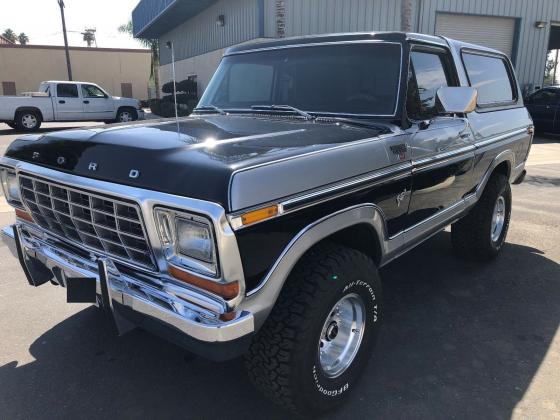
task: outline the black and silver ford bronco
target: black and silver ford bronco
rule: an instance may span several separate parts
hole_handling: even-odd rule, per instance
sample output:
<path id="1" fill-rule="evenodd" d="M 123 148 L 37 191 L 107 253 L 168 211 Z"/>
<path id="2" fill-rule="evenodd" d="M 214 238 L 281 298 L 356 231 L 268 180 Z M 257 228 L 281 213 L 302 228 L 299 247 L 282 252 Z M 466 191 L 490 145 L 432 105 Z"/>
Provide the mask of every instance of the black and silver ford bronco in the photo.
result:
<path id="1" fill-rule="evenodd" d="M 162 335 L 194 352 L 219 361 L 245 354 L 247 370 L 255 385 L 273 400 L 301 414 L 314 414 L 336 405 L 353 389 L 371 354 L 384 311 L 378 269 L 449 225 L 453 244 L 458 256 L 483 260 L 495 258 L 504 244 L 511 216 L 511 183 L 522 182 L 533 133 L 532 122 L 523 102 L 509 58 L 497 51 L 440 37 L 401 33 L 351 33 L 265 41 L 229 48 L 193 114 L 187 118 L 23 136 L 13 142 L 0 162 L 5 197 L 15 208 L 17 223 L 3 229 L 3 237 L 18 258 L 30 284 L 36 287 L 48 282 L 65 288 L 68 302 L 91 302 L 100 307 L 120 334 L 137 327 Z"/>

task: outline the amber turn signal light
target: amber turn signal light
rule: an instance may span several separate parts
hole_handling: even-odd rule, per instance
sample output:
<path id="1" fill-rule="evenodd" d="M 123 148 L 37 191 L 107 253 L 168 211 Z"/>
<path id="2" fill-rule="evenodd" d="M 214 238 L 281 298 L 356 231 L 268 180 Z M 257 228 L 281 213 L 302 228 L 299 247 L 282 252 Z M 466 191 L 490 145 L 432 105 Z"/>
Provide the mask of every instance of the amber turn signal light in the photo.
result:
<path id="1" fill-rule="evenodd" d="M 241 220 L 243 226 L 248 225 L 264 220 L 274 217 L 278 214 L 278 205 L 274 205 L 248 212 L 241 215 Z"/>
<path id="2" fill-rule="evenodd" d="M 34 223 L 34 221 L 31 215 L 27 212 L 23 210 L 19 209 L 16 208 L 15 211 L 16 217 L 17 217 L 23 220 L 27 221 L 31 223 Z"/>
<path id="3" fill-rule="evenodd" d="M 173 266 L 169 265 L 168 270 L 169 274 L 175 278 L 186 283 L 191 284 L 205 290 L 218 295 L 226 299 L 231 299 L 236 297 L 239 293 L 239 285 L 238 281 L 225 284 L 218 283 L 213 281 L 202 278 Z"/>

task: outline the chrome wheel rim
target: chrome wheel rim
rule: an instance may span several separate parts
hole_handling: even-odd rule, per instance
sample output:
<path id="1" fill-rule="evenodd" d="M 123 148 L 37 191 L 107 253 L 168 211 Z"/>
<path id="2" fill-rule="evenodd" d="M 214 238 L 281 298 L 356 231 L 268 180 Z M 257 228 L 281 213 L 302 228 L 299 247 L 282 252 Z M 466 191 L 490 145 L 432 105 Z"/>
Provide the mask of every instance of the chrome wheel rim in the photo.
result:
<path id="1" fill-rule="evenodd" d="M 319 340 L 318 347 L 320 364 L 323 372 L 326 376 L 332 378 L 340 376 L 351 364 L 359 350 L 365 329 L 365 306 L 361 297 L 354 293 L 345 296 L 336 303 L 329 313 L 324 323 Z"/>
<path id="2" fill-rule="evenodd" d="M 504 225 L 505 221 L 505 215 L 506 211 L 505 200 L 503 196 L 499 196 L 496 202 L 494 207 L 492 219 L 491 234 L 491 238 L 493 242 L 497 242 L 499 239 L 503 230 Z"/>
<path id="3" fill-rule="evenodd" d="M 126 111 L 125 111 L 120 114 L 120 122 L 128 122 L 132 120 L 130 113 Z"/>
<path id="4" fill-rule="evenodd" d="M 30 129 L 34 128 L 37 124 L 37 119 L 34 115 L 30 114 L 26 114 L 22 116 L 21 121 L 22 125 L 26 128 Z"/>

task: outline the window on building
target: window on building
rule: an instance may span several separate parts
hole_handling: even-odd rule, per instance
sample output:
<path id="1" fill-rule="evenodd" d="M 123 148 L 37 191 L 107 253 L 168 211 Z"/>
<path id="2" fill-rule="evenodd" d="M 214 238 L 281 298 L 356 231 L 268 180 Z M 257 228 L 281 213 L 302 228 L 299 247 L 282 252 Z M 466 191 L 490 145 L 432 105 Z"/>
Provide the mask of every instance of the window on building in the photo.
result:
<path id="1" fill-rule="evenodd" d="M 2 83 L 3 95 L 16 95 L 16 87 L 15 82 L 11 81 L 5 81 L 3 82 Z"/>
<path id="2" fill-rule="evenodd" d="M 79 97 L 78 92 L 77 85 L 75 84 L 71 84 L 61 83 L 57 85 L 57 97 L 60 97 L 75 98 Z"/>
<path id="3" fill-rule="evenodd" d="M 506 102 L 510 102 L 516 99 L 512 86 L 514 86 L 505 59 L 497 56 L 492 56 L 473 53 L 463 53 L 463 59 L 470 85 L 478 90 L 478 105 L 498 104 Z"/>
<path id="4" fill-rule="evenodd" d="M 450 78 L 446 71 L 443 54 L 432 52 L 416 51 L 412 51 L 410 57 L 409 78 L 408 82 L 407 103 L 407 113 L 410 118 L 418 120 L 431 118 L 437 114 L 436 103 L 436 96 L 437 90 L 441 87 L 451 85 Z"/>
<path id="5" fill-rule="evenodd" d="M 81 85 L 82 95 L 83 97 L 88 98 L 104 98 L 105 94 L 101 89 L 96 86 L 92 85 Z"/>
<path id="6" fill-rule="evenodd" d="M 132 83 L 121 83 L 121 95 L 122 97 L 131 98 L 133 97 L 132 88 Z"/>

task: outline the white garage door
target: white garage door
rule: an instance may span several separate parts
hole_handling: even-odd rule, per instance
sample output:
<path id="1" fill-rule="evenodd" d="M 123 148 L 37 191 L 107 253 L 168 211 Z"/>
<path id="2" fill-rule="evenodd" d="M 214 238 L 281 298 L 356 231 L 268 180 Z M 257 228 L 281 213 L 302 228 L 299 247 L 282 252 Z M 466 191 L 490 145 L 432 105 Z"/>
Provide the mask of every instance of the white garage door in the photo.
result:
<path id="1" fill-rule="evenodd" d="M 436 20 L 436 27 L 435 34 L 441 35 L 466 42 L 482 45 L 499 50 L 511 56 L 515 25 L 515 19 L 511 18 L 483 16 L 463 15 L 444 13 L 437 13 Z"/>

